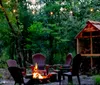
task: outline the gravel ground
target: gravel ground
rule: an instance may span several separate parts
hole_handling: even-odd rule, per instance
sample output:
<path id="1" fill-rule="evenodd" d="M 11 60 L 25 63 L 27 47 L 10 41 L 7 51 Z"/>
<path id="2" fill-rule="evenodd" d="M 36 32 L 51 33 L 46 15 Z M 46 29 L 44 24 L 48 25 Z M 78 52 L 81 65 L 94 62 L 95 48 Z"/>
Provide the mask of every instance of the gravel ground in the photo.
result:
<path id="1" fill-rule="evenodd" d="M 82 75 L 81 77 L 80 75 L 81 85 L 94 85 L 94 82 L 92 77 L 90 76 Z M 6 80 L 1 79 L 0 81 L 0 85 L 14 85 L 14 83 L 13 79 L 9 80 L 8 79 Z M 68 85 L 68 78 L 66 76 L 65 80 L 62 80 L 61 85 Z M 51 82 L 53 83 L 41 84 L 37 84 L 40 85 L 59 85 L 59 82 Z M 73 83 L 74 85 L 78 85 L 77 77 L 73 77 Z"/>
<path id="2" fill-rule="evenodd" d="M 0 68 L 0 75 L 2 75 L 2 79 L 0 76 L 0 85 L 14 85 L 14 81 L 7 69 L 4 69 Z M 94 82 L 93 78 L 92 77 L 92 76 L 81 75 L 80 77 L 81 83 L 81 85 L 95 85 Z M 68 79 L 69 78 L 65 77 L 65 80 L 62 80 L 61 85 L 68 85 Z M 40 85 L 59 85 L 59 82 L 50 82 L 52 83 L 42 84 L 37 84 Z M 78 85 L 77 77 L 74 76 L 73 79 L 73 83 L 74 85 Z M 27 79 L 25 79 L 25 82 L 27 82 Z M 30 72 L 31 72 L 31 71 L 30 70 Z"/>

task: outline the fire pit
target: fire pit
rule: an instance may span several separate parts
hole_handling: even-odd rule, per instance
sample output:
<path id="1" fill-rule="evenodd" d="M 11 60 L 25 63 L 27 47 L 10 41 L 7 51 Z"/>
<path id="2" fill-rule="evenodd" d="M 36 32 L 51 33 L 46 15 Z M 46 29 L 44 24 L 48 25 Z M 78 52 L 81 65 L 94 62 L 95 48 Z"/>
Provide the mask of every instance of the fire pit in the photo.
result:
<path id="1" fill-rule="evenodd" d="M 31 75 L 27 75 L 26 78 L 30 78 L 30 82 L 34 84 L 39 83 L 49 83 L 50 82 L 50 78 L 52 75 L 53 74 L 49 74 L 45 76 L 44 77 L 41 73 L 41 70 L 38 70 L 38 64 L 36 63 L 34 67 L 33 69 L 32 67 L 33 71 L 32 69 L 32 74 Z"/>
<path id="2" fill-rule="evenodd" d="M 50 76 L 52 75 L 46 75 L 48 76 L 43 76 L 43 78 L 42 79 L 36 78 L 32 78 L 31 80 L 35 83 L 41 83 L 39 84 L 49 83 L 50 81 Z"/>
<path id="3" fill-rule="evenodd" d="M 33 77 L 32 73 L 31 75 L 26 75 L 26 78 L 29 78 L 31 80 L 29 82 L 31 83 L 27 85 L 31 85 L 34 84 L 32 85 L 37 84 L 42 84 L 51 82 L 50 79 L 51 81 L 52 74 L 48 74 L 47 76 L 43 76 L 43 78 L 38 79 L 40 78 L 33 78 Z"/>

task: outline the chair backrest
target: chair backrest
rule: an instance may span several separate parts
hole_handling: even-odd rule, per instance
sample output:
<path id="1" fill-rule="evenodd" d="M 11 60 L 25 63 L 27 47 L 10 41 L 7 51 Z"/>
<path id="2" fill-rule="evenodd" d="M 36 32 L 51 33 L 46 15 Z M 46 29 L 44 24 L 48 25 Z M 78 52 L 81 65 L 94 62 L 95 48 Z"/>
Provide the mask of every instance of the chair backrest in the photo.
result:
<path id="1" fill-rule="evenodd" d="M 68 56 L 67 54 L 65 64 L 70 65 L 71 65 L 72 60 L 73 56 L 72 58 L 72 53 L 68 53 Z"/>
<path id="2" fill-rule="evenodd" d="M 37 62 L 39 69 L 43 69 L 45 64 L 46 57 L 42 54 L 41 53 L 37 53 L 33 55 L 32 56 L 33 64 L 35 65 Z"/>
<path id="3" fill-rule="evenodd" d="M 79 73 L 80 65 L 82 60 L 82 56 L 79 54 L 78 54 L 73 58 L 72 71 L 72 75 L 78 75 Z"/>
<path id="4" fill-rule="evenodd" d="M 19 84 L 24 83 L 23 76 L 21 72 L 21 69 L 17 67 L 8 67 L 8 69 L 16 84 L 17 83 L 21 83 Z"/>
<path id="5" fill-rule="evenodd" d="M 9 59 L 8 61 L 7 59 L 7 63 L 8 67 L 17 67 L 17 63 L 16 60 Z"/>

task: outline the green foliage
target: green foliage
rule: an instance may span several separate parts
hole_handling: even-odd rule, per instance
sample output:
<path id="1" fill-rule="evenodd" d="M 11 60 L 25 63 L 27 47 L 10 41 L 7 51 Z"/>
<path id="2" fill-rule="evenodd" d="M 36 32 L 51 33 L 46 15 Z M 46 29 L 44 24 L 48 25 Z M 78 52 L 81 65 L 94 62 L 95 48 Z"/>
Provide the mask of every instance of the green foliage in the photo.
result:
<path id="1" fill-rule="evenodd" d="M 8 53 L 8 49 L 7 48 L 3 50 L 0 57 L 0 68 L 6 68 L 7 66 L 6 62 L 9 58 Z"/>
<path id="2" fill-rule="evenodd" d="M 0 80 L 2 78 L 2 74 L 0 74 Z"/>
<path id="3" fill-rule="evenodd" d="M 100 75 L 96 75 L 94 77 L 93 75 L 94 82 L 95 80 L 95 85 L 100 85 Z"/>
<path id="4" fill-rule="evenodd" d="M 50 28 L 47 28 L 43 27 L 43 24 L 39 22 L 34 22 L 33 25 L 32 25 L 28 28 L 29 36 L 27 39 L 27 42 L 29 42 L 29 44 L 26 44 L 26 48 L 29 49 L 31 49 L 34 53 L 35 51 L 35 53 L 40 51 L 40 52 L 44 53 L 46 51 L 47 52 L 46 55 L 48 55 L 48 53 L 52 51 L 54 55 L 59 54 L 59 55 L 61 54 L 65 55 L 63 54 L 67 52 L 63 50 L 66 49 L 66 42 L 69 42 L 69 40 L 65 39 L 64 36 L 62 37 L 61 33 L 60 29 L 61 31 L 60 26 L 58 30 L 58 27 L 54 24 L 48 24 L 48 27 Z M 60 58 L 64 58 L 61 56 L 63 55 L 57 57 L 60 57 L 58 58 L 55 57 L 57 56 L 53 56 L 53 59 L 56 64 L 57 61 L 57 63 L 59 62 L 60 64 Z M 52 43 L 49 42 L 51 42 L 51 37 L 52 39 Z M 52 44 L 52 47 L 51 45 Z M 45 51 L 44 50 L 45 48 Z M 50 57 L 50 54 L 49 55 Z"/>
<path id="5" fill-rule="evenodd" d="M 16 1 L 12 0 L 2 0 L 3 4 L 4 7 L 10 22 L 16 34 L 14 35 L 11 28 L 10 28 L 3 11 L 2 11 L 0 7 L 0 51 L 1 56 L 3 54 L 1 53 L 8 55 L 10 54 L 14 56 L 18 56 L 18 52 L 21 51 L 22 51 L 23 57 L 24 55 L 23 51 L 26 50 L 31 50 L 33 54 L 34 53 L 39 52 L 44 53 L 47 57 L 47 61 L 52 60 L 54 64 L 55 63 L 64 63 L 65 57 L 68 52 L 74 53 L 72 54 L 75 55 L 76 51 L 75 47 L 76 49 L 75 37 L 84 27 L 87 21 L 87 20 L 91 20 L 100 21 L 100 0 L 79 0 L 81 1 L 77 0 L 71 1 L 67 0 L 63 1 L 59 0 L 41 0 L 43 1 L 38 0 L 36 4 L 34 5 L 36 6 L 44 4 L 46 4 L 38 10 L 36 9 L 38 8 L 29 9 L 29 5 L 31 5 L 31 3 L 30 3 L 25 0 L 19 0 L 16 4 Z M 32 10 L 33 12 L 35 9 L 35 14 L 32 14 Z M 4 52 L 5 51 L 1 51 L 7 48 L 6 52 Z M 13 12 L 13 9 L 16 9 L 16 12 Z M 90 11 L 91 8 L 93 8 L 93 11 Z M 4 59 L 2 56 L 2 60 L 7 60 L 5 59 Z M 11 53 L 7 50 L 12 51 Z M 53 14 L 49 14 L 52 12 L 53 12 Z M 5 53 L 7 52 L 9 53 L 7 54 Z M 6 55 L 4 58 L 6 57 L 7 59 Z M 62 8 L 63 10 L 60 9 Z M 49 58 L 52 57 L 51 59 Z"/>
<path id="6" fill-rule="evenodd" d="M 27 38 L 27 42 L 29 42 L 29 44 L 26 45 L 27 49 L 35 49 L 38 48 L 38 46 L 41 47 L 42 44 L 42 40 L 41 39 L 44 39 L 42 38 L 44 33 L 42 28 L 43 28 L 42 23 L 39 22 L 34 22 L 33 25 L 30 26 L 30 27 L 28 28 L 28 32 L 29 32 L 29 37 Z M 28 45 L 31 45 L 31 46 Z M 31 47 L 31 48 L 28 47 Z M 31 44 L 30 44 L 31 43 Z M 41 44 L 41 45 L 40 45 Z"/>

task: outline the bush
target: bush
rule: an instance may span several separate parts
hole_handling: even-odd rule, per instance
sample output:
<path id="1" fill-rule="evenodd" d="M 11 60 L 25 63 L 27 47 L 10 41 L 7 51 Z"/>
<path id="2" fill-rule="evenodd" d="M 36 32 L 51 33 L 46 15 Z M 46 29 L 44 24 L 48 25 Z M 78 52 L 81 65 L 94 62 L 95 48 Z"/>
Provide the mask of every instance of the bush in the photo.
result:
<path id="1" fill-rule="evenodd" d="M 0 68 L 6 68 L 7 67 L 7 63 L 5 62 L 9 59 L 8 52 L 7 50 L 9 49 L 3 49 L 1 54 L 0 57 Z"/>
<path id="2" fill-rule="evenodd" d="M 97 75 L 93 76 L 95 83 L 95 85 L 100 85 L 100 75 Z"/>
<path id="3" fill-rule="evenodd" d="M 0 78 L 2 78 L 2 74 L 0 74 Z"/>

